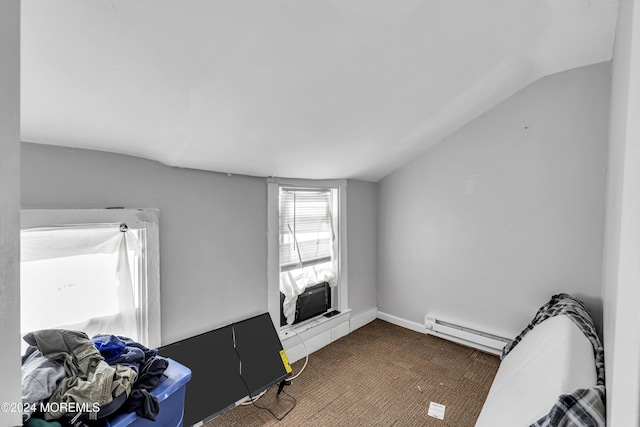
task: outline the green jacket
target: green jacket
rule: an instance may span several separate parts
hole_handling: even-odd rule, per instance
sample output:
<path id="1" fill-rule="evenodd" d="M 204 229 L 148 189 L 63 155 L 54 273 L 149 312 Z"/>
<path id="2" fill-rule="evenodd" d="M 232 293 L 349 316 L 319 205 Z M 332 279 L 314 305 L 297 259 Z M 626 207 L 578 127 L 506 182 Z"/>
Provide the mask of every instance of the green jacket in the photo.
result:
<path id="1" fill-rule="evenodd" d="M 83 332 L 58 329 L 49 329 L 29 333 L 23 337 L 27 343 L 38 348 L 45 357 L 54 360 L 63 365 L 66 373 L 49 399 L 48 411 L 43 415 L 46 420 L 58 419 L 64 416 L 75 416 L 78 412 L 68 412 L 64 409 L 71 409 L 83 406 L 90 407 L 95 403 L 101 406 L 107 404 L 124 393 L 128 397 L 136 377 L 135 371 L 130 368 L 121 365 L 111 366 L 105 362 L 102 356 L 88 336 Z M 98 418 L 98 412 L 93 410 L 88 413 L 89 419 L 94 420 Z"/>

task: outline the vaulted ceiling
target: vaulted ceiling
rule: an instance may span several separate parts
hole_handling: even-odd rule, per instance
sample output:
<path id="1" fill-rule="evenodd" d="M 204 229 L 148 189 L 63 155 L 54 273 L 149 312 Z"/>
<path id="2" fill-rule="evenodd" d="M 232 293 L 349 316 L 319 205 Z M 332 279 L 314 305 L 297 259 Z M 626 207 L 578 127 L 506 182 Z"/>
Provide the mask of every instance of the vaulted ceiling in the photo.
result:
<path id="1" fill-rule="evenodd" d="M 23 141 L 102 150 L 147 158 L 172 166 L 250 175 L 324 179 L 353 178 L 376 181 L 408 162 L 456 130 L 522 88 L 546 75 L 611 59 L 618 3 L 610 0 L 192 0 L 22 0 L 21 136 Z"/>

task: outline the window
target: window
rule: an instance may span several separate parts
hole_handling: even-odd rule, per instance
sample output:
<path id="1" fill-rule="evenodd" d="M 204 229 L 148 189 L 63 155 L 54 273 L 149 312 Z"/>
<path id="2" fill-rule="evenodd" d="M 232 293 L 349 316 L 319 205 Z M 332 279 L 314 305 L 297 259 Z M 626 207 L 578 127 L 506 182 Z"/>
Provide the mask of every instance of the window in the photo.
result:
<path id="1" fill-rule="evenodd" d="M 159 287 L 158 272 L 158 212 L 150 209 L 138 210 L 23 210 L 21 237 L 21 334 L 40 329 L 57 328 L 81 330 L 92 336 L 99 333 L 106 334 L 123 335 L 152 348 L 160 345 Z"/>
<path id="2" fill-rule="evenodd" d="M 342 234 L 345 223 L 344 203 L 346 186 L 346 181 L 319 181 L 270 178 L 268 182 L 268 223 L 269 227 L 268 274 L 269 287 L 268 308 L 276 326 L 280 327 L 281 309 L 287 323 L 293 323 L 297 298 L 307 287 L 328 281 L 332 289 L 331 296 L 332 308 L 341 311 L 347 309 L 347 287 L 345 271 L 346 241 Z"/>
<path id="3" fill-rule="evenodd" d="M 280 187 L 280 271 L 284 272 L 309 266 L 328 263 L 332 260 L 334 251 L 333 246 L 335 238 L 333 220 L 333 191 L 329 189 L 306 189 L 286 188 Z"/>
<path id="4" fill-rule="evenodd" d="M 280 207 L 279 211 L 280 221 L 280 291 L 282 295 L 282 307 L 283 323 L 293 323 L 296 315 L 296 306 L 300 295 L 310 286 L 326 282 L 333 288 L 337 285 L 337 267 L 333 213 L 335 195 L 335 190 L 324 188 L 300 188 L 280 187 Z M 320 314 L 326 310 L 318 306 L 310 315 Z"/>

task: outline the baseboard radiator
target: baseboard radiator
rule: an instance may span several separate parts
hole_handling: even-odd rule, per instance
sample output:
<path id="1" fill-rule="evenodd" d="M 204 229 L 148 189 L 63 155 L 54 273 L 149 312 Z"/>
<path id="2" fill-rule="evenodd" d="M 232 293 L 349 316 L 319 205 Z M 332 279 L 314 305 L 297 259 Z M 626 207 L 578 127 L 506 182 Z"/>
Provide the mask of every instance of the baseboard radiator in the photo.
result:
<path id="1" fill-rule="evenodd" d="M 428 314 L 425 317 L 425 326 L 427 334 L 436 336 L 465 345 L 473 347 L 489 353 L 500 355 L 505 345 L 511 341 L 509 338 L 502 337 L 495 334 L 483 331 L 448 320 L 443 319 L 434 315 Z"/>

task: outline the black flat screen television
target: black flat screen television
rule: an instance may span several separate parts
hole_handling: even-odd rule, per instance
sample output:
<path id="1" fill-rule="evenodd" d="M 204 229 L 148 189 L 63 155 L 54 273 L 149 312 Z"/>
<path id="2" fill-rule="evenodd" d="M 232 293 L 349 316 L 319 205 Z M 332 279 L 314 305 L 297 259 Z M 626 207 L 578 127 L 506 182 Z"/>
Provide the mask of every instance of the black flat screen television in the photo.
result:
<path id="1" fill-rule="evenodd" d="M 191 369 L 192 377 L 186 388 L 184 422 L 185 426 L 197 425 L 212 419 L 232 408 L 241 400 L 249 396 L 255 396 L 265 390 L 285 380 L 290 374 L 291 369 L 283 357 L 283 347 L 268 313 L 260 315 L 207 332 L 175 343 L 160 347 L 158 351 L 161 356 L 171 358 Z M 242 378 L 240 374 L 240 360 L 242 368 Z"/>

